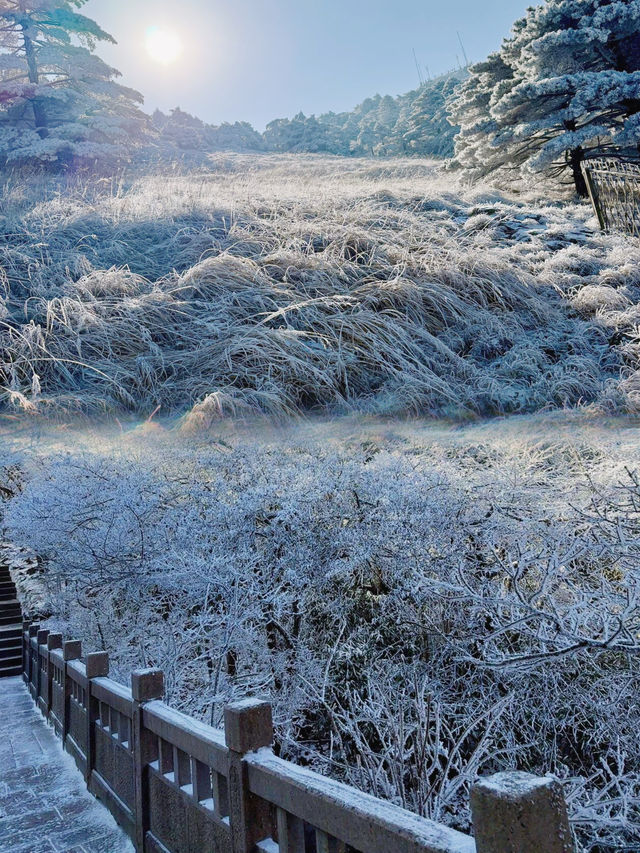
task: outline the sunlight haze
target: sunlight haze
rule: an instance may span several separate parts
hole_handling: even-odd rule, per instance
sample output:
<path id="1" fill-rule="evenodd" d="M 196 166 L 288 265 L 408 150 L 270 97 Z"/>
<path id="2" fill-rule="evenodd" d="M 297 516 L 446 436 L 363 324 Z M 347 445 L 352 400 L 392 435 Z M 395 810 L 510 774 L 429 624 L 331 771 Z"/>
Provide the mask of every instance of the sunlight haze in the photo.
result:
<path id="1" fill-rule="evenodd" d="M 145 42 L 145 47 L 150 58 L 163 65 L 171 65 L 179 59 L 183 51 L 183 45 L 179 35 L 176 32 L 156 26 L 152 26 L 147 31 Z"/>
<path id="2" fill-rule="evenodd" d="M 478 61 L 498 47 L 514 21 L 530 4 L 523 0 L 488 0 L 480 5 L 470 0 L 401 0 L 395 3 L 329 0 L 321 4 L 291 0 L 268 3 L 257 0 L 236 0 L 232 3 L 219 0 L 186 0 L 179 4 L 150 0 L 88 0 L 85 13 L 96 18 L 117 40 L 119 45 L 100 45 L 99 53 L 123 73 L 123 82 L 145 93 L 145 109 L 149 112 L 158 107 L 166 112 L 177 105 L 209 122 L 248 120 L 260 130 L 273 118 L 352 109 L 356 104 L 375 93 L 396 95 L 417 87 L 419 79 L 412 51 L 416 52 L 422 76 L 441 74 L 464 62 L 456 31 L 460 31 L 469 61 Z M 163 65 L 150 59 L 147 50 L 141 49 L 149 26 L 180 33 L 185 48 L 178 62 Z"/>

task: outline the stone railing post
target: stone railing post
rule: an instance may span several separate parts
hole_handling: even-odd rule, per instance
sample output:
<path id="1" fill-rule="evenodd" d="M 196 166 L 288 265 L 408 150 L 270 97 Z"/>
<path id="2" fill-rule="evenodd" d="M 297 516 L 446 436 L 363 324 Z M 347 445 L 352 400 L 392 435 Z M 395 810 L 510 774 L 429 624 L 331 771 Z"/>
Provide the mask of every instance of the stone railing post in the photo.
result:
<path id="1" fill-rule="evenodd" d="M 36 692 L 36 705 L 42 710 L 43 703 L 42 700 L 42 693 L 43 687 L 42 680 L 43 660 L 44 656 L 42 646 L 46 648 L 47 640 L 49 633 L 48 629 L 40 629 L 37 633 L 37 650 L 36 661 L 37 669 Z"/>
<path id="2" fill-rule="evenodd" d="M 548 777 L 539 777 L 523 772 L 504 772 L 480 779 L 471 791 L 471 805 L 477 853 L 576 853 L 569 823 L 566 804 L 560 783 Z"/>
<path id="3" fill-rule="evenodd" d="M 99 702 L 92 696 L 92 679 L 109 675 L 109 660 L 107 652 L 101 651 L 88 654 L 85 659 L 85 664 L 87 681 L 85 698 L 86 718 L 86 755 L 85 780 L 88 786 L 95 764 L 95 722 L 99 715 Z"/>
<path id="4" fill-rule="evenodd" d="M 137 853 L 144 853 L 145 845 L 145 837 L 149 827 L 150 812 L 149 807 L 149 791 L 147 766 L 158 758 L 158 747 L 157 738 L 143 726 L 143 706 L 147 702 L 164 698 L 164 674 L 158 668 L 132 671 L 131 682 L 133 702 L 132 739 L 134 762 L 135 786 L 135 834 L 134 843 Z"/>
<path id="5" fill-rule="evenodd" d="M 273 740 L 272 710 L 270 703 L 255 699 L 249 699 L 227 705 L 224 709 L 225 741 L 229 751 L 228 783 L 230 820 L 233 853 L 253 853 L 256 844 L 271 835 L 271 810 L 267 803 L 253 796 L 248 789 L 247 770 L 243 760 L 245 754 L 263 747 L 270 747 Z"/>
<path id="6" fill-rule="evenodd" d="M 21 643 L 22 649 L 22 670 L 23 680 L 28 686 L 29 678 L 29 627 L 32 621 L 28 619 L 24 619 L 22 625 Z"/>
<path id="7" fill-rule="evenodd" d="M 47 666 L 46 704 L 46 717 L 48 718 L 50 713 L 52 701 L 52 681 L 53 669 L 49 658 Z M 63 638 L 61 633 L 52 633 L 50 632 L 47 639 L 47 649 L 49 654 L 52 650 L 61 649 L 62 647 Z"/>
<path id="8" fill-rule="evenodd" d="M 61 737 L 63 745 L 65 744 L 67 735 L 69 730 L 71 685 L 71 680 L 67 675 L 67 662 L 74 660 L 80 659 L 82 654 L 82 646 L 81 641 L 75 640 L 70 640 L 63 642 L 62 648 L 64 663 L 63 670 L 64 706 Z"/>
<path id="9" fill-rule="evenodd" d="M 39 624 L 35 624 L 31 623 L 29 627 L 28 646 L 28 660 L 29 658 L 28 671 L 29 676 L 28 683 L 29 691 L 35 703 L 37 700 L 37 694 L 35 694 L 35 687 L 37 683 L 37 676 L 34 669 L 37 665 L 37 657 L 33 651 L 31 640 L 36 637 L 39 629 Z"/>

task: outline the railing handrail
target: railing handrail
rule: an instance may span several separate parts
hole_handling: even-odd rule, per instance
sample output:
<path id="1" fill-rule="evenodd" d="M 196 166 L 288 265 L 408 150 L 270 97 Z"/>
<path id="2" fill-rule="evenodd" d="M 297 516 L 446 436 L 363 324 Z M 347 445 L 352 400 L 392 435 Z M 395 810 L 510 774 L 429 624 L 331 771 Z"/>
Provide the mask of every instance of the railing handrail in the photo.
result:
<path id="1" fill-rule="evenodd" d="M 502 853 L 510 849 L 525 853 L 574 853 L 565 800 L 558 782 L 520 773 L 505 773 L 480 781 L 471 789 L 474 838 L 276 756 L 271 749 L 273 730 L 270 704 L 252 698 L 225 706 L 225 730 L 214 728 L 164 704 L 164 678 L 160 670 L 134 671 L 130 690 L 108 677 L 108 656 L 103 651 L 81 656 L 81 641 L 68 641 L 28 623 L 23 633 L 23 677 L 38 708 L 49 718 L 85 777 L 89 790 L 100 798 L 133 839 L 137 853 L 214 850 L 220 853 L 256 853 L 260 851 L 303 853 L 308 847 L 307 832 L 315 833 L 317 853 L 350 849 L 364 853 Z"/>
<path id="2" fill-rule="evenodd" d="M 350 822 L 344 841 L 357 849 L 366 849 L 368 853 L 413 853 L 417 850 L 433 853 L 475 853 L 476 847 L 472 837 L 433 821 L 340 782 L 275 756 L 270 749 L 262 749 L 245 757 L 248 770 L 249 791 L 307 822 L 313 821 L 318 828 L 331 835 L 335 835 L 344 823 L 343 813 L 348 810 Z"/>
<path id="3" fill-rule="evenodd" d="M 145 728 L 218 772 L 227 772 L 228 749 L 225 743 L 224 731 L 212 727 L 170 707 L 160 700 L 155 700 L 145 704 L 143 710 L 143 721 Z"/>
<path id="4" fill-rule="evenodd" d="M 92 684 L 93 694 L 95 698 L 113 708 L 126 716 L 131 717 L 133 713 L 133 700 L 131 690 L 108 677 L 103 676 L 92 679 Z"/>

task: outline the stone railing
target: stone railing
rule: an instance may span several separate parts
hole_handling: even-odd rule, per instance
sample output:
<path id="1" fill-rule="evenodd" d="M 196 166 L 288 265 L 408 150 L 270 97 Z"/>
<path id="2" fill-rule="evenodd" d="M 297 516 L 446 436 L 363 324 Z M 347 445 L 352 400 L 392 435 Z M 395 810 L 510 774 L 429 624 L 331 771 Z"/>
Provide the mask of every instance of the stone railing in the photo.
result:
<path id="1" fill-rule="evenodd" d="M 23 677 L 34 701 L 53 727 L 84 776 L 88 789 L 106 806 L 133 841 L 137 853 L 573 853 L 574 849 L 561 787 L 555 780 L 514 772 L 483 778 L 473 788 L 471 801 L 475 839 L 274 756 L 271 748 L 273 733 L 270 704 L 253 698 L 227 705 L 224 712 L 224 731 L 216 730 L 163 704 L 164 678 L 161 670 L 142 670 L 132 673 L 130 690 L 108 678 L 108 654 L 99 651 L 82 656 L 81 643 L 25 622 L 23 628 Z"/>

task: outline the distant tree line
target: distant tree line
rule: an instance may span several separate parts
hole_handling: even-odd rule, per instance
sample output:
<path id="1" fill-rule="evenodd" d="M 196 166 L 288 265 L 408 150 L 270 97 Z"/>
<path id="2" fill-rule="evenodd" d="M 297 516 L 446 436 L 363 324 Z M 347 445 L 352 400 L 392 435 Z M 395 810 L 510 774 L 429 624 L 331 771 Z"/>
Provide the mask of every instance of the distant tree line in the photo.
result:
<path id="1" fill-rule="evenodd" d="M 466 76 L 466 71 L 460 69 L 423 83 L 419 88 L 397 97 L 376 95 L 365 100 L 352 111 L 308 116 L 301 112 L 291 118 L 280 118 L 270 122 L 262 134 L 246 122 L 224 123 L 218 126 L 207 124 L 177 107 L 167 115 L 157 110 L 151 118 L 155 136 L 150 145 L 160 152 L 213 152 L 222 150 L 309 153 L 326 153 L 345 156 L 383 156 L 416 155 L 439 157 L 453 156 L 456 128 L 448 121 L 446 105 L 455 88 Z"/>
<path id="2" fill-rule="evenodd" d="M 0 5 L 0 167 L 35 163 L 56 168 L 83 163 L 132 159 L 205 159 L 210 153 L 221 150 L 326 153 L 345 156 L 417 156 L 450 158 L 472 178 L 507 174 L 519 178 L 539 172 L 551 177 L 568 173 L 579 195 L 587 194 L 581 167 L 586 158 L 605 155 L 640 157 L 640 0 L 546 0 L 517 21 L 500 49 L 482 62 L 423 83 L 416 89 L 398 97 L 375 95 L 348 112 L 275 119 L 261 134 L 245 121 L 210 125 L 176 107 L 168 116 L 157 110 L 151 118 L 140 111 L 141 94 L 116 82 L 119 73 L 94 54 L 96 43 L 115 40 L 97 24 L 77 11 L 87 0 L 1 0 Z"/>

